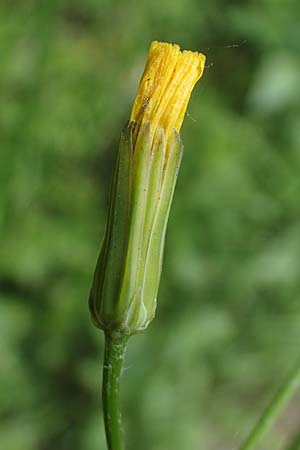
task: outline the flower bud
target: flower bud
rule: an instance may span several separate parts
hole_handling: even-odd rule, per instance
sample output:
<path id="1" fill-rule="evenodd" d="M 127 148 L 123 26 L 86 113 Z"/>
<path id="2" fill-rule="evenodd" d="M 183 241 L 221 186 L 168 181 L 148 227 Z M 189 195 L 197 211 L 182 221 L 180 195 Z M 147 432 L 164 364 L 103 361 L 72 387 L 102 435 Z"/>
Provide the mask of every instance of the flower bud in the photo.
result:
<path id="1" fill-rule="evenodd" d="M 92 318 L 97 326 L 107 331 L 130 335 L 145 329 L 154 316 L 156 307 L 156 300 L 161 272 L 166 228 L 171 204 L 183 150 L 179 132 L 193 87 L 202 74 L 206 56 L 195 52 L 180 52 L 179 46 L 164 43 L 152 42 L 147 62 L 133 107 L 129 124 L 125 126 L 120 139 L 110 201 L 110 206 L 105 235 L 95 272 L 89 301 Z"/>

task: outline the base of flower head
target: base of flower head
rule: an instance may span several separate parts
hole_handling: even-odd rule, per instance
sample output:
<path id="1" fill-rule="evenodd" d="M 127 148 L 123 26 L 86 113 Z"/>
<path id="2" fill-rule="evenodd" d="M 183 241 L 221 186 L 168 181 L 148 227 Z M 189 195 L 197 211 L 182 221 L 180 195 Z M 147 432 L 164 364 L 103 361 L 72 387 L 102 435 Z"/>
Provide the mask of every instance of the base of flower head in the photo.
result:
<path id="1" fill-rule="evenodd" d="M 155 316 L 156 300 L 161 272 L 166 229 L 170 208 L 182 155 L 183 148 L 179 134 L 174 130 L 170 146 L 166 141 L 164 130 L 161 126 L 154 129 L 149 121 L 141 125 L 134 141 L 133 136 L 136 129 L 133 121 L 126 126 L 121 136 L 111 194 L 110 209 L 105 236 L 95 272 L 89 301 L 92 317 L 96 326 L 106 331 L 128 335 L 143 331 Z"/>

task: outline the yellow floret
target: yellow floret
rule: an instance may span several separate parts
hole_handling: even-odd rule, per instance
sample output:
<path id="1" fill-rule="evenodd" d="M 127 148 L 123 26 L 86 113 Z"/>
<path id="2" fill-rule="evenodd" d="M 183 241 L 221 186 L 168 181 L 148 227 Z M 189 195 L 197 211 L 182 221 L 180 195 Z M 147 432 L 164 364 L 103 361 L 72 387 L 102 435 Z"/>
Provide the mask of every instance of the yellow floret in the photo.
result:
<path id="1" fill-rule="evenodd" d="M 190 51 L 185 51 L 181 52 L 178 45 L 154 41 L 151 44 L 146 64 L 132 110 L 130 121 L 136 121 L 136 136 L 142 123 L 149 121 L 154 134 L 157 126 L 163 127 L 167 141 L 172 139 L 174 129 L 179 132 L 183 121 L 191 93 L 196 83 L 202 75 L 206 58 L 204 54 Z"/>

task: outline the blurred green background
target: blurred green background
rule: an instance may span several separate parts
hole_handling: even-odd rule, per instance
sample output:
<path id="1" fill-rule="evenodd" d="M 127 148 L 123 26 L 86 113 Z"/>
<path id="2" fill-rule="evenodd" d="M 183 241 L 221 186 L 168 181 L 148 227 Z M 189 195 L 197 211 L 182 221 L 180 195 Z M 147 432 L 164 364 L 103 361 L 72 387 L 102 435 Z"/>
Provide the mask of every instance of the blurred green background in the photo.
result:
<path id="1" fill-rule="evenodd" d="M 157 315 L 147 332 L 130 340 L 122 386 L 122 405 L 128 450 L 235 450 L 300 354 L 300 105 L 300 16 L 298 0 L 259 0 L 254 1 L 191 0 L 115 1 L 101 0 L 2 0 L 0 4 L 0 130 L 1 140 L 0 181 L 0 217 L 1 245 L 0 268 L 0 449 L 9 450 L 105 450 L 100 399 L 103 335 L 91 325 L 87 301 L 93 271 L 104 230 L 111 173 L 120 130 L 128 118 L 151 39 L 179 43 L 183 48 L 203 51 L 207 56 L 207 68 L 192 97 L 182 131 L 185 153 L 169 224 Z M 262 450 L 282 450 L 300 424 L 300 401 L 296 396 L 276 426 L 276 431 L 263 442 Z"/>

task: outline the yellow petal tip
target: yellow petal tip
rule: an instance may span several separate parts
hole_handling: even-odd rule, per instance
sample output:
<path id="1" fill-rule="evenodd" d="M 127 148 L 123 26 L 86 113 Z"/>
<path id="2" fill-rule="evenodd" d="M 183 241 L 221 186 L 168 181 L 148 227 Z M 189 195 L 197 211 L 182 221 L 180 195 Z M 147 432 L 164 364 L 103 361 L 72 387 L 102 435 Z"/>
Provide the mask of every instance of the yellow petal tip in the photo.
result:
<path id="1" fill-rule="evenodd" d="M 136 129 L 138 130 L 143 122 L 150 120 L 153 132 L 157 126 L 163 127 L 166 136 L 169 136 L 174 129 L 179 132 L 183 121 L 191 93 L 196 83 L 201 77 L 203 73 L 206 58 L 204 54 L 187 50 L 181 51 L 179 45 L 155 41 L 154 40 L 151 44 L 146 64 L 132 110 L 130 120 L 136 122 Z"/>

